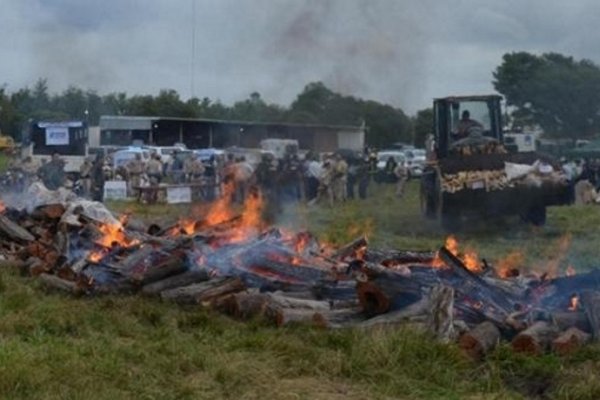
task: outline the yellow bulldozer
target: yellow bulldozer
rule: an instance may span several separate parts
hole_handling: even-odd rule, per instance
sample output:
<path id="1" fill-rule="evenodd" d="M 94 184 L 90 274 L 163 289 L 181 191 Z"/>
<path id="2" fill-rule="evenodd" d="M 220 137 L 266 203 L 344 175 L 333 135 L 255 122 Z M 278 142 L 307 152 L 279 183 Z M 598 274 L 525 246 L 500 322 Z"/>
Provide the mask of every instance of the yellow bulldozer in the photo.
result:
<path id="1" fill-rule="evenodd" d="M 15 142 L 13 138 L 11 136 L 5 135 L 0 131 L 0 153 L 12 153 L 15 149 Z"/>

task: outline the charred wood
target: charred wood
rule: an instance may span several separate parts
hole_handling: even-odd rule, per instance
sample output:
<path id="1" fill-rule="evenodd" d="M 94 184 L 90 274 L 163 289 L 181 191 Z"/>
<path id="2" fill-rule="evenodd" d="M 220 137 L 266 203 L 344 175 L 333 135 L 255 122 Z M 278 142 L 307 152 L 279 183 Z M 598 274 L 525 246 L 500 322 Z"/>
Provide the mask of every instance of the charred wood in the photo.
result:
<path id="1" fill-rule="evenodd" d="M 160 293 L 166 290 L 189 285 L 209 280 L 208 272 L 204 270 L 190 270 L 159 280 L 155 282 L 144 285 L 141 290 L 143 294 L 150 295 L 160 295 Z"/>
<path id="2" fill-rule="evenodd" d="M 225 277 L 213 279 L 209 281 L 172 289 L 161 292 L 161 299 L 168 300 L 183 304 L 200 304 L 207 303 L 219 297 L 244 290 L 245 286 L 239 278 L 232 278 Z"/>
<path id="3" fill-rule="evenodd" d="M 575 327 L 571 327 L 561 334 L 557 338 L 553 340 L 552 345 L 552 350 L 557 353 L 561 355 L 566 355 L 572 353 L 583 345 L 587 343 L 591 340 L 591 334 L 586 333 Z"/>
<path id="4" fill-rule="evenodd" d="M 496 347 L 500 340 L 500 330 L 491 322 L 485 321 L 475 327 L 461 336 L 458 343 L 460 348 L 468 355 L 472 358 L 477 360 L 483 358 L 485 355 Z"/>
<path id="5" fill-rule="evenodd" d="M 511 345 L 515 352 L 537 355 L 543 354 L 547 350 L 549 349 L 552 342 L 558 335 L 559 331 L 557 327 L 545 321 L 537 321 L 525 330 L 521 332 L 512 340 Z"/>

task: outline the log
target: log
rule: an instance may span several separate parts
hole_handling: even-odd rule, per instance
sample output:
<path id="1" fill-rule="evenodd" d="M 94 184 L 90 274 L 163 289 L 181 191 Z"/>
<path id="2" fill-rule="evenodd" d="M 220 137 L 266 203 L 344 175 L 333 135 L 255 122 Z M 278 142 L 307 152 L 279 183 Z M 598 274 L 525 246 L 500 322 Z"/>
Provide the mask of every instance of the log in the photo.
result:
<path id="1" fill-rule="evenodd" d="M 388 312 L 366 320 L 358 325 L 361 328 L 387 327 L 394 328 L 404 324 L 415 317 L 424 316 L 429 312 L 430 300 L 427 296 L 420 300 L 399 310 Z"/>
<path id="2" fill-rule="evenodd" d="M 366 247 L 368 245 L 368 241 L 365 235 L 357 238 L 351 242 L 338 249 L 330 258 L 342 260 L 353 255 L 356 251 Z"/>
<path id="3" fill-rule="evenodd" d="M 427 321 L 427 327 L 429 331 L 433 333 L 436 339 L 447 344 L 455 339 L 456 333 L 454 329 L 453 322 L 454 296 L 454 288 L 447 286 L 439 285 L 432 288 L 429 297 L 430 306 Z"/>
<path id="4" fill-rule="evenodd" d="M 588 343 L 591 339 L 591 335 L 582 331 L 575 327 L 571 327 L 561 334 L 557 338 L 553 340 L 552 345 L 552 350 L 558 354 L 563 355 L 570 354 L 579 348 L 584 344 Z"/>
<path id="5" fill-rule="evenodd" d="M 491 321 L 485 321 L 462 335 L 459 340 L 458 345 L 465 353 L 473 359 L 479 360 L 496 347 L 500 340 L 500 331 Z"/>
<path id="6" fill-rule="evenodd" d="M 512 348 L 514 352 L 536 355 L 541 355 L 549 348 L 553 340 L 557 337 L 559 332 L 557 327 L 544 321 L 536 321 L 529 327 L 515 336 L 511 343 Z"/>
<path id="7" fill-rule="evenodd" d="M 328 301 L 323 301 L 306 299 L 302 299 L 291 297 L 286 297 L 283 293 L 279 292 L 280 293 L 271 293 L 267 294 L 269 300 L 270 306 L 276 306 L 281 308 L 304 309 L 318 311 L 327 311 L 331 309 L 330 305 Z"/>
<path id="8" fill-rule="evenodd" d="M 12 240 L 23 242 L 31 242 L 35 241 L 35 237 L 26 230 L 14 222 L 4 215 L 0 214 L 0 233 L 2 233 Z"/>
<path id="9" fill-rule="evenodd" d="M 162 279 L 155 282 L 144 285 L 141 290 L 143 294 L 152 296 L 157 295 L 166 290 L 189 285 L 209 280 L 208 272 L 204 270 L 191 270 Z"/>
<path id="10" fill-rule="evenodd" d="M 124 275 L 128 277 L 132 283 L 140 285 L 145 285 L 186 271 L 187 267 L 185 263 L 186 259 L 184 252 L 178 249 L 171 252 L 148 250 L 144 247 L 119 264 L 123 266 L 124 271 Z"/>
<path id="11" fill-rule="evenodd" d="M 73 294 L 77 292 L 77 286 L 75 282 L 65 280 L 53 275 L 45 273 L 41 273 L 38 278 L 44 287 L 51 289 L 56 290 Z"/>
<path id="12" fill-rule="evenodd" d="M 219 297 L 244 290 L 245 286 L 239 278 L 227 277 L 223 277 L 204 282 L 177 288 L 171 289 L 161 292 L 161 299 L 172 301 L 182 304 L 202 304 L 209 303 Z"/>
<path id="13" fill-rule="evenodd" d="M 591 329 L 588 318 L 584 312 L 578 311 L 556 311 L 550 313 L 550 320 L 562 331 L 566 330 L 572 327 L 574 327 L 582 331 L 590 333 Z"/>
<path id="14" fill-rule="evenodd" d="M 600 340 L 600 292 L 592 291 L 586 291 L 581 293 L 580 298 L 581 304 L 588 319 L 590 326 L 593 341 Z"/>
<path id="15" fill-rule="evenodd" d="M 313 324 L 318 327 L 331 329 L 338 328 L 344 328 L 357 326 L 360 322 L 364 321 L 364 315 L 358 308 L 348 308 L 346 309 L 342 309 L 323 311 L 316 312 L 313 318 Z"/>
<path id="16" fill-rule="evenodd" d="M 238 293 L 234 293 L 228 296 L 221 301 L 217 308 L 221 311 L 238 318 L 247 319 L 264 316 L 269 299 L 269 295 L 265 294 L 253 292 L 240 292 Z"/>

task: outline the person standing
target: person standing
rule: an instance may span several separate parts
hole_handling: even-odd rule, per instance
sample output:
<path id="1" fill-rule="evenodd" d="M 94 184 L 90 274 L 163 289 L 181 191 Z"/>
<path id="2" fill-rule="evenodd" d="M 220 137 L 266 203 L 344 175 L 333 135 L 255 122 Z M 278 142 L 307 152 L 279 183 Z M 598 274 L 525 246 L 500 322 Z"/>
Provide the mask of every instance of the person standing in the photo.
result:
<path id="1" fill-rule="evenodd" d="M 396 185 L 396 196 L 402 198 L 404 195 L 405 185 L 408 178 L 408 170 L 406 166 L 402 163 L 398 163 L 394 170 L 394 174 L 397 179 Z"/>
<path id="2" fill-rule="evenodd" d="M 370 166 L 370 160 L 368 156 L 363 160 L 361 160 L 357 168 L 358 193 L 359 199 L 367 199 L 367 192 L 370 179 L 370 174 L 369 170 Z"/>
<path id="3" fill-rule="evenodd" d="M 105 161 L 102 155 L 98 154 L 90 170 L 91 190 L 90 188 L 91 200 L 102 202 L 104 194 L 105 174 Z"/>
<path id="4" fill-rule="evenodd" d="M 65 163 L 60 157 L 59 153 L 54 152 L 52 155 L 51 161 L 46 163 L 38 170 L 38 175 L 48 190 L 57 190 L 64 185 L 66 178 L 64 167 L 65 167 Z"/>
<path id="5" fill-rule="evenodd" d="M 137 193 L 141 184 L 141 176 L 144 171 L 144 164 L 142 160 L 141 154 L 135 153 L 135 158 L 127 163 L 126 168 L 129 179 L 129 192 L 137 197 Z"/>
<path id="6" fill-rule="evenodd" d="M 93 165 L 92 161 L 90 157 L 86 157 L 83 164 L 80 167 L 80 176 L 83 193 L 82 192 L 83 197 L 88 198 L 91 196 L 92 179 L 91 176 Z"/>
<path id="7" fill-rule="evenodd" d="M 345 201 L 347 197 L 347 183 L 348 165 L 344 159 L 341 154 L 336 154 L 336 160 L 334 166 L 334 176 L 333 185 L 334 197 L 336 201 Z"/>

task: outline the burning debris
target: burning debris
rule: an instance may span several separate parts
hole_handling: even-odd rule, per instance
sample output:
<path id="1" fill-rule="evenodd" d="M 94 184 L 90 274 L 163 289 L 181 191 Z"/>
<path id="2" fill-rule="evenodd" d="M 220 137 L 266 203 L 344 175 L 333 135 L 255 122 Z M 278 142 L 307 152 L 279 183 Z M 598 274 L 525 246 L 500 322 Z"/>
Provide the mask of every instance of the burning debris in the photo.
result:
<path id="1" fill-rule="evenodd" d="M 512 341 L 514 351 L 539 353 L 552 349 L 564 355 L 600 334 L 600 271 L 576 275 L 572 266 L 567 269 L 565 276 L 552 278 L 521 274 L 524 259 L 521 253 L 511 253 L 494 268 L 470 249 L 461 250 L 455 237 L 450 237 L 438 252 L 384 251 L 370 248 L 364 235 L 337 250 L 322 244 L 308 232 L 291 233 L 265 225 L 260 216 L 264 204 L 259 192 L 249 194 L 242 211 L 236 213 L 224 197 L 210 207 L 203 218 L 188 217 L 167 228 L 144 229 L 126 218 L 116 219 L 102 204 L 78 199 L 45 202 L 25 211 L 3 206 L 0 216 L 0 253 L 29 275 L 38 276 L 46 286 L 81 295 L 139 292 L 182 304 L 194 304 L 213 308 L 241 318 L 260 316 L 270 319 L 278 325 L 301 322 L 332 328 L 351 327 L 396 326 L 409 323 L 424 327 L 442 341 L 458 340 L 460 347 L 473 357 L 481 357 L 494 348 L 501 338 Z"/>

